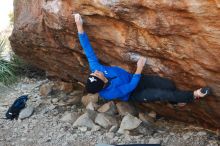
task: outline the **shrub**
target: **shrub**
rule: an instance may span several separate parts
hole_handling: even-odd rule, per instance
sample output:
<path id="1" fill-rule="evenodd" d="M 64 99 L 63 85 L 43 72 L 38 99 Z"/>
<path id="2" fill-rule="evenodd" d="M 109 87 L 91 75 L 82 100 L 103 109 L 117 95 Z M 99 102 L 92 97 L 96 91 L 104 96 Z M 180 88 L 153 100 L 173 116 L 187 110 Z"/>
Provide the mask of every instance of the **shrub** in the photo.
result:
<path id="1" fill-rule="evenodd" d="M 17 63 L 13 61 L 13 59 L 10 61 L 5 60 L 2 56 L 3 55 L 1 55 L 5 48 L 5 43 L 6 45 L 5 41 L 6 43 L 5 39 L 1 39 L 0 42 L 0 82 L 1 82 L 6 85 L 8 85 L 15 82 L 17 80 L 16 71 L 19 67 Z"/>

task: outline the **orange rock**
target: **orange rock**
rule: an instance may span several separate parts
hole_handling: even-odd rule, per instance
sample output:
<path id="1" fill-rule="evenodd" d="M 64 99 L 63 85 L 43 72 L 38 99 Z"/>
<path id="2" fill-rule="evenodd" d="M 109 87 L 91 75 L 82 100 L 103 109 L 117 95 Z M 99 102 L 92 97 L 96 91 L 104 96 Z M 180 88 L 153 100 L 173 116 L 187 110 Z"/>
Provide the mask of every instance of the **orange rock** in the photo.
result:
<path id="1" fill-rule="evenodd" d="M 217 0 L 213 1 L 208 0 L 198 1 L 183 1 L 123 0 L 112 1 L 102 0 L 96 1 L 86 0 L 80 1 L 70 0 L 60 1 L 62 0 L 53 1 L 33 0 L 26 1 L 16 0 L 15 4 L 15 20 L 14 29 L 10 39 L 12 47 L 16 54 L 40 68 L 48 71 L 65 80 L 77 80 L 84 83 L 89 72 L 89 67 L 78 41 L 75 23 L 71 14 L 75 12 L 81 13 L 84 20 L 85 30 L 88 34 L 95 51 L 100 60 L 104 63 L 110 65 L 118 65 L 132 72 L 136 67 L 136 60 L 139 55 L 147 57 L 147 65 L 144 70 L 144 73 L 155 74 L 168 77 L 175 81 L 179 88 L 187 90 L 191 90 L 206 85 L 210 86 L 213 90 L 214 96 L 190 105 L 186 107 L 176 114 L 175 110 L 159 104 L 155 104 L 151 109 L 160 114 L 174 118 L 183 121 L 193 123 L 197 123 L 204 126 L 220 128 L 220 111 L 219 107 L 220 101 L 220 46 L 220 5 Z"/>
<path id="2" fill-rule="evenodd" d="M 99 95 L 97 94 L 88 94 L 84 96 L 83 96 L 81 100 L 81 101 L 85 107 L 91 102 L 93 103 L 97 103 L 98 101 L 98 99 Z"/>
<path id="3" fill-rule="evenodd" d="M 127 102 L 118 102 L 116 105 L 118 112 L 121 116 L 126 116 L 128 114 L 135 116 L 138 114 L 136 108 L 134 106 Z"/>
<path id="4" fill-rule="evenodd" d="M 56 81 L 54 84 L 54 85 L 53 89 L 56 90 L 62 91 L 66 93 L 70 93 L 73 89 L 73 87 L 72 83 L 69 83 L 61 81 Z"/>
<path id="5" fill-rule="evenodd" d="M 45 83 L 47 84 L 43 84 L 40 88 L 39 91 L 41 96 L 45 97 L 49 95 L 52 91 L 53 85 L 52 83 Z"/>

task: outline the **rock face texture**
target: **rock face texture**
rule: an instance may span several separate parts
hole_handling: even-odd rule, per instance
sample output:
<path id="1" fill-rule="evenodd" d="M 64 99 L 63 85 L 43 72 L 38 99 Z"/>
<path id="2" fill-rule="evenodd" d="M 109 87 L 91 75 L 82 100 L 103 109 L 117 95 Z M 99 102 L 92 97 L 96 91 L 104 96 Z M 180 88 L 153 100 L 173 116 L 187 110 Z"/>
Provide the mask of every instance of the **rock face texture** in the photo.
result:
<path id="1" fill-rule="evenodd" d="M 131 72 L 135 71 L 137 58 L 141 55 L 147 57 L 147 62 L 144 73 L 155 74 L 173 79 L 179 88 L 187 90 L 196 88 L 207 85 L 212 87 L 214 95 L 198 102 L 196 102 L 180 109 L 173 109 L 160 103 L 143 104 L 142 106 L 151 108 L 162 115 L 211 128 L 220 128 L 220 57 L 220 1 L 218 0 L 159 0 L 155 1 L 151 0 L 50 0 L 17 0 L 14 1 L 15 19 L 14 29 L 10 39 L 13 50 L 19 55 L 31 63 L 47 71 L 49 76 L 57 76 L 67 81 L 76 80 L 84 82 L 89 72 L 88 64 L 78 41 L 76 27 L 73 18 L 71 14 L 77 12 L 81 14 L 84 20 L 84 24 L 85 30 L 89 36 L 92 45 L 101 62 L 107 65 L 117 65 Z"/>

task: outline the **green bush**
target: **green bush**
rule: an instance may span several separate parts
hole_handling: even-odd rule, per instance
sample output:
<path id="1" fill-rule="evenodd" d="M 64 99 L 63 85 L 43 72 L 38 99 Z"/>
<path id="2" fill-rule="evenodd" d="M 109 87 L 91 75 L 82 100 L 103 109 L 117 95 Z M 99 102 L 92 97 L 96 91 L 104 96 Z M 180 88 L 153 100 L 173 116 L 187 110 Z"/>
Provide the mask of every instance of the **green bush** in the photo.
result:
<path id="1" fill-rule="evenodd" d="M 7 85 L 11 84 L 17 81 L 17 73 L 19 70 L 22 63 L 15 55 L 12 57 L 10 61 L 5 60 L 1 55 L 5 48 L 5 41 L 6 40 L 2 39 L 0 41 L 0 82 L 1 82 L 6 85 Z"/>
<path id="2" fill-rule="evenodd" d="M 1 39 L 0 42 L 0 55 L 2 53 L 5 47 L 5 45 L 6 41 L 3 39 Z"/>
<path id="3" fill-rule="evenodd" d="M 0 82 L 1 82 L 6 85 L 8 85 L 15 82 L 17 79 L 16 75 L 15 74 L 15 69 L 13 65 L 8 61 L 2 60 L 0 60 Z"/>

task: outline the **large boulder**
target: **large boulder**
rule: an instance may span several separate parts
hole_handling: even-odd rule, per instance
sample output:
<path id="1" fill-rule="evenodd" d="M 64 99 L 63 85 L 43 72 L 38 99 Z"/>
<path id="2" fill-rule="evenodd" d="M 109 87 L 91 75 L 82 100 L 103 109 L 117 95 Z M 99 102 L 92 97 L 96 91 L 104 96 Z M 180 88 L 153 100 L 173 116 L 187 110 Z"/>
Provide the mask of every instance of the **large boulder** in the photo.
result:
<path id="1" fill-rule="evenodd" d="M 175 81 L 178 87 L 185 90 L 194 89 L 202 86 L 209 85 L 213 90 L 214 96 L 206 98 L 200 102 L 194 103 L 187 106 L 180 110 L 171 109 L 163 104 L 152 104 L 144 107 L 148 107 L 160 114 L 187 122 L 201 124 L 207 127 L 220 128 L 220 109 L 218 105 L 220 104 L 220 58 L 220 4 L 218 0 L 187 1 L 161 0 L 156 1 L 150 0 L 55 0 L 16 0 L 14 3 L 14 29 L 10 39 L 13 50 L 20 56 L 29 62 L 47 71 L 49 76 L 56 76 L 68 81 L 77 80 L 84 83 L 89 72 L 88 64 L 78 40 L 76 28 L 72 14 L 77 12 L 81 14 L 84 20 L 85 29 L 90 39 L 92 45 L 101 62 L 107 65 L 117 65 L 122 67 L 131 72 L 136 68 L 136 61 L 139 55 L 147 57 L 147 64 L 144 73 L 155 74 L 167 77 Z"/>

